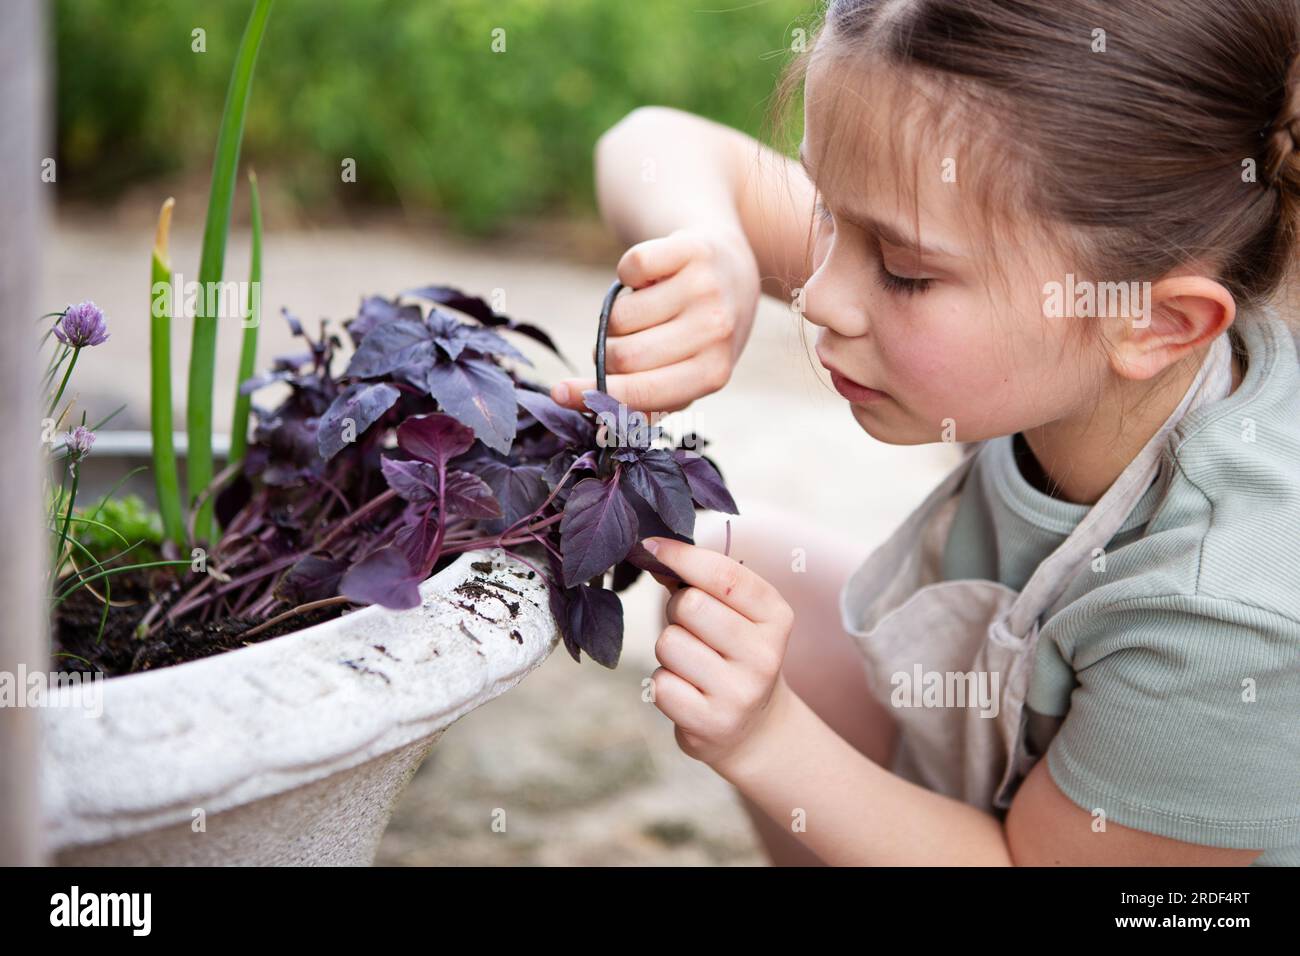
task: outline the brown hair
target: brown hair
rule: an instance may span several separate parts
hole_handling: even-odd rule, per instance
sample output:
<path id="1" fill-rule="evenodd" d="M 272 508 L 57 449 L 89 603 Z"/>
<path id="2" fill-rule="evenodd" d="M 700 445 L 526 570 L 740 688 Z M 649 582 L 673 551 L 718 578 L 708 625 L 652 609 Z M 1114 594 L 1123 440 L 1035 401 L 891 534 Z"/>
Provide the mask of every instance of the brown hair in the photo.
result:
<path id="1" fill-rule="evenodd" d="M 959 102 L 994 117 L 1003 154 L 1026 166 L 1031 176 L 1019 198 L 1044 221 L 1071 225 L 1071 243 L 1091 274 L 1121 279 L 1155 279 L 1188 262 L 1204 262 L 1241 304 L 1265 301 L 1283 288 L 1293 258 L 1300 198 L 1300 0 L 830 0 L 822 32 L 836 54 L 919 68 L 920 76 L 958 94 Z M 790 65 L 783 102 L 806 68 L 806 55 Z"/>

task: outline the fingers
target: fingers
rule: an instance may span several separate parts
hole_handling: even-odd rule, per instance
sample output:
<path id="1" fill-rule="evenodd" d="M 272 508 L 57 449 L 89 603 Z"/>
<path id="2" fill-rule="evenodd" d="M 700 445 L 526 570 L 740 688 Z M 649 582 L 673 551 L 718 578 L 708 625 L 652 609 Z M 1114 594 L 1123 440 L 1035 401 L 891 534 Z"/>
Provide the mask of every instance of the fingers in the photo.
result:
<path id="1" fill-rule="evenodd" d="M 658 709 L 680 726 L 684 724 L 694 726 L 699 724 L 707 714 L 708 704 L 703 693 L 691 683 L 665 667 L 658 667 L 651 676 L 655 704 Z"/>
<path id="2" fill-rule="evenodd" d="M 670 321 L 630 334 L 607 339 L 606 348 L 606 373 L 626 373 L 643 371 L 684 361 L 711 346 L 725 341 L 731 330 L 730 324 L 713 315 L 714 310 L 707 307 L 690 308 L 686 313 Z"/>
<path id="3" fill-rule="evenodd" d="M 678 625 L 669 624 L 661 633 L 655 645 L 655 656 L 665 668 L 688 682 L 706 695 L 714 694 L 725 685 L 726 666 L 721 656 L 699 636 Z"/>
<path id="4" fill-rule="evenodd" d="M 682 313 L 689 304 L 694 293 L 691 282 L 685 280 L 691 275 L 688 270 L 669 279 L 622 294 L 616 299 L 610 315 L 607 335 L 611 338 L 630 334 L 666 322 Z"/>
<path id="5" fill-rule="evenodd" d="M 693 586 L 684 586 L 674 590 L 665 607 L 665 614 L 668 621 L 685 629 L 696 636 L 723 658 L 736 660 L 744 654 L 746 638 L 753 626 L 749 620 L 701 589 Z"/>
<path id="6" fill-rule="evenodd" d="M 625 374 L 608 374 L 607 391 L 611 397 L 637 410 L 670 412 L 683 409 L 698 397 L 718 390 L 728 381 L 730 370 L 723 346 L 696 355 L 684 361 L 644 371 Z M 582 391 L 596 388 L 595 379 L 568 379 L 553 385 L 551 394 L 554 401 L 570 408 L 584 410 Z"/>
<path id="7" fill-rule="evenodd" d="M 662 537 L 653 537 L 644 540 L 658 545 L 654 553 L 657 560 L 677 573 L 687 584 L 702 590 L 753 623 L 783 623 L 789 612 L 788 605 L 771 585 L 748 568 L 732 559 L 709 549 Z"/>
<path id="8" fill-rule="evenodd" d="M 618 279 L 626 286 L 636 289 L 675 273 L 683 267 L 698 250 L 696 243 L 679 237 L 668 236 L 641 242 L 626 251 L 618 264 L 617 271 Z"/>
<path id="9" fill-rule="evenodd" d="M 724 277 L 718 273 L 717 258 L 707 240 L 691 235 L 673 235 L 640 243 L 626 252 L 617 267 L 620 281 L 633 289 L 616 298 L 610 316 L 606 340 L 607 393 L 637 410 L 669 412 L 686 408 L 693 400 L 721 389 L 730 378 L 733 366 L 738 317 Z M 551 398 L 565 407 L 584 411 L 582 393 L 597 386 L 592 378 L 562 380 L 551 387 Z"/>

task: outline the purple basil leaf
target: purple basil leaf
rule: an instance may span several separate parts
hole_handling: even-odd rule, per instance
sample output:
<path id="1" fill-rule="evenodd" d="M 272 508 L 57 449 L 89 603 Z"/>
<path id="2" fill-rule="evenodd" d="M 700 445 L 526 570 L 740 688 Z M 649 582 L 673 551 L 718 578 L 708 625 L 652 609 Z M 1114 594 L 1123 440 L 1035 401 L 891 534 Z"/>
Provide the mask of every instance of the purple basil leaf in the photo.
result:
<path id="1" fill-rule="evenodd" d="M 533 364 L 527 357 L 498 334 L 481 326 L 468 324 L 446 312 L 435 307 L 430 310 L 427 322 L 435 340 L 445 349 L 452 360 L 456 359 L 465 347 L 488 355 L 505 355 L 519 360 L 529 365 Z"/>
<path id="2" fill-rule="evenodd" d="M 517 460 L 540 462 L 547 461 L 560 451 L 571 450 L 568 444 L 561 438 L 537 425 L 528 431 L 521 429 L 516 438 L 511 454 Z M 521 418 L 532 419 L 525 412 Z"/>
<path id="3" fill-rule="evenodd" d="M 478 471 L 480 462 L 492 462 L 504 464 L 513 464 L 515 459 L 508 455 L 504 455 L 494 450 L 490 449 L 481 442 L 475 440 L 470 449 L 460 455 L 448 460 L 448 465 Z"/>
<path id="4" fill-rule="evenodd" d="M 590 419 L 578 411 L 560 406 L 546 394 L 520 387 L 516 392 L 517 402 L 550 432 L 571 445 L 585 449 L 594 443 L 595 430 Z"/>
<path id="5" fill-rule="evenodd" d="M 412 506 L 407 512 L 404 523 L 394 536 L 394 545 L 403 551 L 411 568 L 423 569 L 428 563 L 439 525 L 433 507 Z"/>
<path id="6" fill-rule="evenodd" d="M 618 596 L 605 588 L 582 584 L 571 591 L 568 603 L 569 621 L 575 643 L 596 662 L 610 669 L 617 667 L 623 640 L 623 608 Z"/>
<path id="7" fill-rule="evenodd" d="M 475 462 L 475 470 L 489 485 L 502 510 L 502 519 L 485 523 L 484 530 L 488 533 L 497 533 L 524 517 L 533 513 L 546 498 L 550 490 L 543 478 L 543 470 L 541 465 L 515 465 L 489 460 Z"/>
<path id="8" fill-rule="evenodd" d="M 435 308 L 430 310 L 426 323 L 434 340 L 444 351 L 450 360 L 455 361 L 468 344 L 470 326 L 447 313 Z"/>
<path id="9" fill-rule="evenodd" d="M 403 461 L 385 457 L 380 460 L 381 470 L 390 488 L 407 501 L 418 504 L 433 502 L 437 496 L 439 469 L 434 465 L 421 460 Z"/>
<path id="10" fill-rule="evenodd" d="M 342 578 L 340 589 L 344 596 L 357 603 L 378 604 L 393 610 L 403 610 L 418 607 L 422 602 L 418 587 L 420 580 L 401 550 L 390 546 L 374 552 L 350 568 Z"/>
<path id="11" fill-rule="evenodd" d="M 672 454 L 687 480 L 694 500 L 704 507 L 715 511 L 732 514 L 739 514 L 738 508 L 722 480 L 721 476 L 713 464 L 703 456 L 687 449 L 673 449 Z"/>
<path id="12" fill-rule="evenodd" d="M 516 391 L 510 378 L 502 368 L 482 359 L 467 358 L 462 361 L 432 365 L 426 371 L 426 382 L 428 391 L 444 411 L 471 428 L 476 436 L 487 446 L 508 455 L 516 433 L 517 415 Z"/>
<path id="13" fill-rule="evenodd" d="M 568 599 L 565 592 L 555 587 L 548 587 L 548 601 L 553 619 L 555 620 L 565 647 L 575 662 L 581 662 L 580 649 L 572 636 L 572 628 L 569 621 Z"/>
<path id="14" fill-rule="evenodd" d="M 487 518 L 500 517 L 502 513 L 501 507 L 493 494 L 491 487 L 479 476 L 462 470 L 451 470 L 446 474 L 443 499 L 440 505 L 445 515 L 467 518 Z"/>
<path id="15" fill-rule="evenodd" d="M 444 470 L 449 460 L 469 450 L 474 441 L 474 432 L 450 415 L 438 413 L 408 418 L 397 428 L 398 447 L 412 456 L 431 463 Z"/>
<path id="16" fill-rule="evenodd" d="M 469 330 L 465 335 L 465 344 L 470 348 L 489 355 L 506 356 L 521 361 L 530 366 L 534 364 L 521 352 L 498 334 L 488 329 L 473 327 L 465 327 Z"/>
<path id="17" fill-rule="evenodd" d="M 364 336 L 347 369 L 346 375 L 358 378 L 376 378 L 410 368 L 422 369 L 434 361 L 434 342 L 430 331 L 424 323 L 406 318 L 397 318 L 374 328 Z"/>
<path id="18" fill-rule="evenodd" d="M 642 573 L 642 569 L 629 560 L 625 559 L 614 567 L 612 574 L 610 589 L 616 593 L 620 593 L 632 585 Z"/>
<path id="19" fill-rule="evenodd" d="M 289 312 L 287 308 L 282 307 L 281 313 L 289 327 L 292 335 L 296 337 L 306 337 L 301 321 L 295 316 Z"/>
<path id="20" fill-rule="evenodd" d="M 672 530 L 649 503 L 627 483 L 620 483 L 620 489 L 637 518 L 637 540 L 639 541 L 647 537 L 667 537 L 693 544 L 693 539 L 689 536 L 682 535 Z"/>
<path id="21" fill-rule="evenodd" d="M 566 649 L 575 662 L 580 662 L 580 649 L 573 637 L 569 609 L 571 589 L 563 588 L 557 583 L 561 576 L 561 570 L 554 554 L 548 549 L 545 554 L 550 574 L 546 581 L 549 607 Z"/>
<path id="22" fill-rule="evenodd" d="M 649 503 L 672 530 L 684 536 L 692 537 L 695 521 L 695 512 L 691 491 L 680 467 L 668 451 L 661 449 L 650 449 L 623 469 L 623 477 L 644 500 Z"/>
<path id="23" fill-rule="evenodd" d="M 300 484 L 309 477 L 318 474 L 325 467 L 319 453 L 317 438 L 318 416 L 325 410 L 323 405 L 318 409 L 318 399 L 304 388 L 295 388 L 291 395 L 271 415 L 260 419 L 254 433 L 254 443 L 267 451 L 266 464 L 260 475 L 263 483 L 274 486 L 287 486 Z"/>
<path id="24" fill-rule="evenodd" d="M 241 383 L 238 390 L 240 395 L 249 395 L 262 388 L 274 383 L 291 379 L 294 375 L 294 370 L 282 369 L 267 371 L 254 376 Z"/>
<path id="25" fill-rule="evenodd" d="M 574 476 L 583 471 L 596 472 L 596 451 L 590 450 L 578 456 L 567 450 L 556 453 L 548 462 L 543 472 L 543 477 L 549 489 L 553 491 L 572 466 Z M 560 493 L 567 497 L 567 493 L 575 483 L 571 474 L 566 489 Z"/>
<path id="26" fill-rule="evenodd" d="M 333 402 L 320 419 L 317 434 L 318 448 L 322 458 L 329 460 L 345 448 L 349 432 L 353 441 L 384 415 L 397 401 L 401 394 L 398 389 L 386 383 L 372 383 L 358 382 L 347 387 Z M 351 423 L 350 433 L 347 427 L 349 419 Z"/>
<path id="27" fill-rule="evenodd" d="M 637 517 L 615 481 L 604 482 L 596 478 L 585 478 L 576 485 L 567 500 L 560 524 L 561 548 L 565 586 L 570 587 L 602 573 L 625 557 L 637 539 Z"/>
<path id="28" fill-rule="evenodd" d="M 443 285 L 431 285 L 404 291 L 402 295 L 422 298 L 453 309 L 478 320 L 487 325 L 504 324 L 510 320 L 503 316 L 499 317 L 486 301 L 478 297 L 472 296 L 452 287 Z"/>
<path id="29" fill-rule="evenodd" d="M 251 461 L 251 456 L 246 456 L 243 469 L 216 494 L 214 512 L 220 525 L 227 528 L 238 513 L 252 499 L 253 485 L 249 477 L 253 472 L 250 467 L 255 468 L 259 466 Z"/>
<path id="30" fill-rule="evenodd" d="M 619 416 L 619 408 L 623 404 L 606 393 L 593 389 L 583 391 L 584 404 L 593 412 L 600 416 L 604 414 L 611 415 L 616 422 Z"/>
<path id="31" fill-rule="evenodd" d="M 346 323 L 346 328 L 355 345 L 359 346 L 366 335 L 378 326 L 398 318 L 412 319 L 417 322 L 421 319 L 420 307 L 413 305 L 399 306 L 397 302 L 390 301 L 379 296 L 371 296 L 363 299 L 356 318 Z"/>
<path id="32" fill-rule="evenodd" d="M 673 531 L 654 510 L 652 506 L 628 485 L 623 485 L 622 488 L 629 505 L 636 515 L 638 524 L 637 541 L 630 550 L 625 560 L 643 570 L 671 580 L 681 581 L 680 576 L 656 559 L 640 542 L 648 537 L 666 537 L 694 544 L 692 537 L 680 535 Z"/>
<path id="33" fill-rule="evenodd" d="M 278 371 L 297 372 L 302 366 L 314 363 L 314 353 L 309 351 L 282 355 L 273 358 L 273 370 Z"/>
<path id="34" fill-rule="evenodd" d="M 533 324 L 515 320 L 495 312 L 487 302 L 478 297 L 472 296 L 452 287 L 443 285 L 432 285 L 406 291 L 403 295 L 420 297 L 448 307 L 471 317 L 490 327 L 503 327 L 526 336 L 543 345 L 556 355 L 573 371 L 574 366 L 561 352 L 549 334 L 541 328 Z"/>
<path id="35" fill-rule="evenodd" d="M 615 447 L 622 450 L 631 449 L 643 450 L 649 448 L 654 439 L 663 431 L 660 427 L 652 424 L 646 413 L 629 407 L 606 394 L 593 389 L 584 391 L 584 404 L 596 414 L 597 423 L 606 425 L 606 434 L 599 439 L 604 447 Z"/>
<path id="36" fill-rule="evenodd" d="M 339 591 L 339 583 L 348 566 L 347 562 L 322 555 L 313 554 L 304 558 L 291 567 L 275 588 L 275 595 L 287 603 L 294 606 L 335 596 Z"/>
<path id="37" fill-rule="evenodd" d="M 571 464 L 575 461 L 576 457 L 571 451 L 563 450 L 558 452 L 549 460 L 542 473 L 542 477 L 550 491 L 554 490 L 568 470 Z"/>

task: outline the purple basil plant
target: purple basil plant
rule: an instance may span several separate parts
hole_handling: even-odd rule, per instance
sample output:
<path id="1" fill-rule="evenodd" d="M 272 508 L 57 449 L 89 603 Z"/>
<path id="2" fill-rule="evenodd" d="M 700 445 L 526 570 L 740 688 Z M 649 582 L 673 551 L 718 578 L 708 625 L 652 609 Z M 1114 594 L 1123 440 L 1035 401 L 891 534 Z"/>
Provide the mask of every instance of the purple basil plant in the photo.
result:
<path id="1" fill-rule="evenodd" d="M 548 585 L 550 606 L 570 655 L 580 661 L 580 650 L 607 667 L 616 667 L 623 641 L 622 605 L 617 595 L 645 569 L 668 580 L 677 578 L 638 543 L 647 536 L 664 536 L 692 542 L 696 508 L 739 513 L 715 465 L 696 450 L 705 444 L 694 433 L 670 442 L 661 428 L 599 390 L 584 393 L 588 414 L 562 407 L 540 386 L 520 376 L 517 366 L 533 364 L 499 333 L 513 331 L 561 354 L 543 329 L 496 313 L 484 300 L 442 285 L 411 290 L 394 300 L 370 296 L 344 327 L 356 350 L 341 375 L 331 370 L 342 341 L 324 326 L 314 340 L 290 314 L 284 314 L 306 350 L 276 360 L 271 370 L 241 386 L 246 394 L 278 381 L 289 385 L 289 396 L 271 411 L 254 407 L 258 422 L 245 460 L 218 496 L 215 508 L 225 531 L 211 560 L 216 570 L 172 603 L 167 621 L 198 612 L 258 616 L 333 603 L 378 604 L 397 610 L 419 606 L 418 584 L 456 553 L 498 547 L 531 567 Z"/>

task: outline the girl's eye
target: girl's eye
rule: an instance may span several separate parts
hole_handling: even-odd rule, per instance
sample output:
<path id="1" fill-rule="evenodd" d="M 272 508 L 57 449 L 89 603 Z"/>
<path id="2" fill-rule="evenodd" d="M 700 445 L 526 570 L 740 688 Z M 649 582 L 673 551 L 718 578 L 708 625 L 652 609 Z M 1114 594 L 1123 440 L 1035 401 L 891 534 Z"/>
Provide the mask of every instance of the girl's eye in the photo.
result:
<path id="1" fill-rule="evenodd" d="M 885 266 L 882 259 L 880 261 L 879 276 L 882 287 L 888 291 L 910 295 L 926 292 L 934 280 L 930 278 L 918 278 L 898 276 L 890 272 Z"/>
<path id="2" fill-rule="evenodd" d="M 909 295 L 914 295 L 927 291 L 933 282 L 933 278 L 910 277 L 900 276 L 890 271 L 886 265 L 883 250 L 877 246 L 875 251 L 880 284 L 887 291 Z"/>
<path id="3" fill-rule="evenodd" d="M 890 272 L 885 265 L 882 252 L 877 247 L 876 252 L 877 264 L 879 268 L 879 280 L 883 288 L 887 291 L 908 295 L 922 293 L 929 289 L 933 279 L 900 276 Z M 815 216 L 819 222 L 833 225 L 833 214 L 819 196 L 815 203 Z"/>

